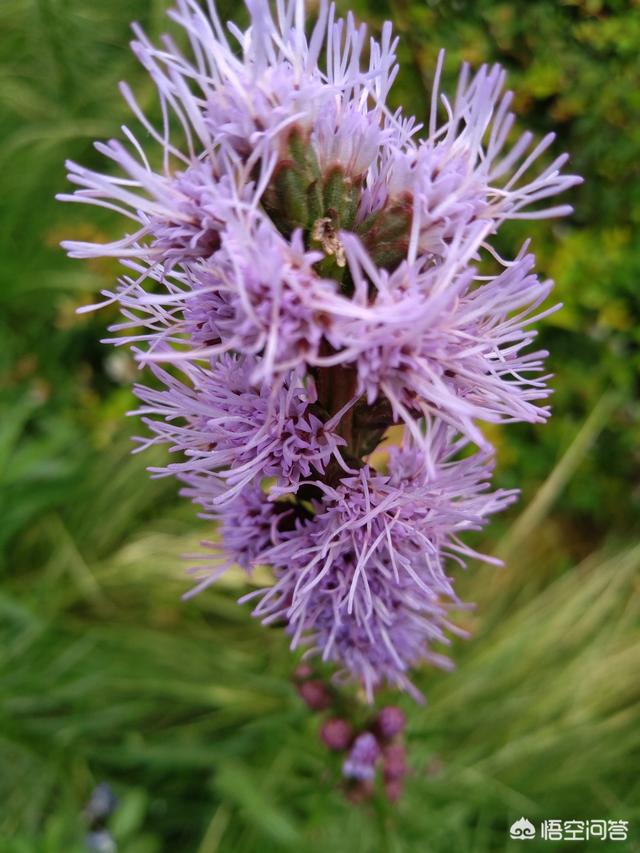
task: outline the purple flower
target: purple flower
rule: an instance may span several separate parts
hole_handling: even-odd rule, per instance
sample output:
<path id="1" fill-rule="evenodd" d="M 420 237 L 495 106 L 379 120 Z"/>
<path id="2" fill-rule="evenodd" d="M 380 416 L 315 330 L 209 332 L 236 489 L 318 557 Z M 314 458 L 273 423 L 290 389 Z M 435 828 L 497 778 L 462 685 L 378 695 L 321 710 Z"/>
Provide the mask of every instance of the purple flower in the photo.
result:
<path id="1" fill-rule="evenodd" d="M 396 743 L 386 746 L 383 753 L 384 763 L 384 773 L 385 781 L 389 782 L 400 779 L 407 774 L 406 755 L 406 750 L 403 744 L 399 743 Z"/>
<path id="2" fill-rule="evenodd" d="M 259 352 L 263 357 L 254 364 L 255 376 L 270 379 L 274 373 L 281 373 L 318 356 L 325 328 L 318 320 L 324 298 L 334 296 L 336 283 L 318 277 L 312 266 L 323 257 L 320 252 L 305 252 L 300 230 L 296 231 L 287 242 L 264 217 L 253 223 L 237 222 L 225 230 L 224 245 L 203 267 L 192 273 L 193 289 L 184 293 L 185 330 L 192 344 L 201 346 L 201 351 L 235 350 L 253 355 Z"/>
<path id="3" fill-rule="evenodd" d="M 331 718 L 323 723 L 320 732 L 321 741 L 331 750 L 340 752 L 346 750 L 350 743 L 353 735 L 352 727 L 346 720 L 338 718 Z"/>
<path id="4" fill-rule="evenodd" d="M 353 363 L 358 375 L 358 390 L 371 403 L 384 395 L 420 442 L 417 424 L 421 418 L 435 417 L 446 421 L 478 444 L 488 446 L 475 421 L 543 421 L 549 414 L 548 408 L 534 404 L 549 395 L 542 372 L 545 351 L 523 352 L 536 336 L 530 324 L 555 309 L 539 310 L 551 289 L 551 281 L 540 282 L 532 271 L 534 256 L 522 254 L 501 273 L 484 282 L 458 253 L 438 266 L 419 267 L 403 263 L 392 273 L 373 267 L 361 243 L 352 237 L 344 240 L 355 284 L 355 301 L 360 303 L 360 313 L 342 326 L 341 354 L 344 362 Z"/>
<path id="5" fill-rule="evenodd" d="M 369 699 L 386 683 L 420 696 L 409 674 L 419 661 L 450 665 L 433 646 L 448 642 L 450 611 L 461 607 L 450 568 L 478 555 L 459 538 L 513 501 L 515 492 L 491 491 L 492 449 L 481 429 L 484 422 L 543 422 L 549 414 L 543 351 L 532 349 L 535 323 L 555 308 L 544 307 L 553 283 L 538 279 L 527 243 L 514 260 L 500 258 L 491 241 L 504 220 L 565 215 L 571 208 L 546 201 L 580 181 L 561 172 L 567 155 L 538 167 L 553 135 L 536 144 L 528 131 L 510 144 L 513 117 L 502 68 L 482 66 L 473 77 L 464 65 L 453 99 L 438 91 L 444 56 L 438 59 L 427 127 L 385 103 L 398 69 L 390 23 L 370 42 L 351 14 L 338 20 L 333 4 L 320 0 L 312 28 L 307 27 L 304 0 L 247 0 L 249 28 L 223 27 L 212 1 L 178 0 L 169 16 L 186 32 L 190 50 L 182 52 L 167 35 L 156 48 L 136 25 L 133 50 L 157 88 L 163 121 L 159 129 L 146 117 L 128 86 L 121 89 L 143 132 L 96 145 L 116 175 L 67 164 L 76 192 L 61 199 L 113 209 L 131 223 L 123 237 L 105 245 L 70 240 L 63 244 L 73 258 L 118 258 L 124 271 L 102 302 L 121 308 L 108 342 L 129 347 L 156 381 L 135 388 L 148 434 L 139 445 L 167 444 L 172 458 L 152 474 L 175 476 L 205 517 L 218 523 L 218 537 L 197 560 L 195 594 L 235 563 L 248 573 L 259 563 L 273 567 L 274 584 L 257 592 L 256 617 L 285 626 L 293 644 L 336 664 L 343 677 L 360 683 Z M 388 466 L 374 470 L 371 455 L 394 422 L 405 425 L 403 446 L 391 450 Z M 359 755 L 374 736 L 360 736 L 347 762 L 367 785 L 375 762 Z M 480 274 L 487 260 L 500 265 L 498 273 Z"/>
<path id="6" fill-rule="evenodd" d="M 373 780 L 375 773 L 375 766 L 381 754 L 380 748 L 373 734 L 365 731 L 356 738 L 346 760 L 343 765 L 343 775 L 347 778 L 362 781 Z"/>
<path id="7" fill-rule="evenodd" d="M 100 829 L 89 832 L 85 837 L 85 842 L 88 850 L 94 853 L 117 853 L 117 847 L 114 839 L 108 830 L 104 829 Z"/>
<path id="8" fill-rule="evenodd" d="M 324 659 L 340 664 L 345 675 L 361 682 L 371 701 L 374 690 L 386 682 L 421 697 L 407 675 L 420 660 L 448 668 L 450 662 L 431 648 L 434 643 L 449 643 L 445 631 L 457 631 L 448 618 L 449 609 L 461 606 L 444 566 L 446 556 L 462 564 L 464 556 L 478 556 L 457 538 L 460 531 L 481 528 L 489 515 L 513 501 L 514 492 L 486 492 L 491 471 L 490 458 L 479 454 L 459 461 L 451 458 L 457 447 L 446 443 L 446 431 L 441 431 L 440 444 L 431 448 L 434 456 L 429 467 L 421 453 L 411 446 L 393 450 L 387 476 L 363 467 L 357 476 L 343 478 L 335 489 L 325 486 L 311 519 L 298 521 L 293 530 L 259 556 L 259 562 L 274 565 L 276 584 L 263 592 L 254 612 L 267 623 L 284 622 L 292 636 L 292 648 L 303 642 Z"/>
<path id="9" fill-rule="evenodd" d="M 549 134 L 533 147 L 533 135 L 526 131 L 511 148 L 507 148 L 507 140 L 515 118 L 509 110 L 513 95 L 504 91 L 506 75 L 500 66 L 482 66 L 470 80 L 469 65 L 463 64 L 455 97 L 451 103 L 443 93 L 440 98 L 445 116 L 444 124 L 438 124 L 439 80 L 445 58 L 440 52 L 432 95 L 427 139 L 417 142 L 410 135 L 403 146 L 389 146 L 379 161 L 360 212 L 361 218 L 395 209 L 411 200 L 413 220 L 411 253 L 443 260 L 452 241 L 470 231 L 480 222 L 485 226 L 480 232 L 481 244 L 507 219 L 532 219 L 565 215 L 572 211 L 568 205 L 530 209 L 535 203 L 560 193 L 580 182 L 580 177 L 559 173 L 569 156 L 562 154 L 538 174 L 531 176 L 531 167 L 553 142 L 555 134 Z"/>
<path id="10" fill-rule="evenodd" d="M 249 574 L 261 553 L 279 540 L 279 526 L 285 524 L 290 510 L 285 506 L 268 501 L 267 497 L 259 485 L 253 484 L 244 488 L 230 501 L 221 506 L 211 506 L 211 513 L 202 515 L 217 520 L 219 537 L 218 541 L 205 541 L 201 543 L 206 551 L 192 556 L 199 562 L 188 570 L 189 574 L 196 576 L 197 584 L 182 597 L 188 599 L 210 586 L 232 566 L 237 565 Z M 204 494 L 205 485 L 211 485 L 211 480 L 194 478 L 194 487 L 183 489 L 183 493 L 207 507 L 212 502 L 209 496 L 209 504 Z M 216 487 L 214 494 L 219 494 Z"/>
<path id="11" fill-rule="evenodd" d="M 335 417 L 325 423 L 311 411 L 316 399 L 314 384 L 303 382 L 294 372 L 280 380 L 278 389 L 253 382 L 254 362 L 247 357 L 223 355 L 206 368 L 187 362 L 181 364 L 186 383 L 154 364 L 153 371 L 166 388 L 160 390 L 136 385 L 136 393 L 144 405 L 137 411 L 155 436 L 149 440 L 139 439 L 143 446 L 158 442 L 170 444 L 172 451 L 181 453 L 185 460 L 151 470 L 157 475 L 176 475 L 190 485 L 190 495 L 205 508 L 212 508 L 235 497 L 241 490 L 264 477 L 275 477 L 280 484 L 290 488 L 314 472 L 321 473 L 332 457 L 339 457 L 339 447 L 345 445 L 345 440 L 333 432 L 339 418 Z"/>
<path id="12" fill-rule="evenodd" d="M 298 685 L 297 689 L 300 696 L 308 707 L 312 710 L 317 711 L 327 710 L 331 703 L 331 695 L 325 683 L 320 680 L 305 681 Z"/>
<path id="13" fill-rule="evenodd" d="M 91 793 L 89 801 L 86 806 L 84 812 L 85 819 L 91 825 L 103 820 L 109 816 L 118 806 L 118 799 L 109 784 L 105 782 L 101 782 L 95 786 Z"/>
<path id="14" fill-rule="evenodd" d="M 376 726 L 382 737 L 388 740 L 391 739 L 402 732 L 406 725 L 406 716 L 402 710 L 395 706 L 385 706 L 379 713 L 376 719 Z"/>

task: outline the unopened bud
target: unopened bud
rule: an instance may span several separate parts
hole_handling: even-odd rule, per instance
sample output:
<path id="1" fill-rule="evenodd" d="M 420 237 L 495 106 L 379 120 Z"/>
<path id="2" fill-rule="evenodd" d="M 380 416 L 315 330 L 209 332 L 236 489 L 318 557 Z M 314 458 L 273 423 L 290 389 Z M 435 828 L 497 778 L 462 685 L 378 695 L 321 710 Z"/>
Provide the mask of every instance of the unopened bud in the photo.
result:
<path id="1" fill-rule="evenodd" d="M 401 709 L 395 706 L 387 706 L 380 711 L 376 720 L 376 726 L 381 736 L 386 739 L 391 739 L 404 730 L 406 725 L 406 715 Z"/>
<path id="2" fill-rule="evenodd" d="M 405 746 L 401 744 L 393 744 L 384 749 L 384 777 L 386 781 L 391 781 L 400 779 L 407 774 L 406 755 Z"/>
<path id="3" fill-rule="evenodd" d="M 319 680 L 309 680 L 298 685 L 297 689 L 299 694 L 308 707 L 313 710 L 318 711 L 324 710 L 331 705 L 331 696 L 325 684 Z"/>
<path id="4" fill-rule="evenodd" d="M 309 679 L 313 674 L 313 670 L 310 665 L 305 663 L 300 663 L 294 672 L 294 677 L 296 681 L 303 681 Z"/>
<path id="5" fill-rule="evenodd" d="M 332 751 L 343 751 L 347 749 L 352 739 L 352 727 L 347 721 L 337 718 L 333 718 L 326 721 L 322 726 L 320 730 L 320 737 L 323 743 Z"/>

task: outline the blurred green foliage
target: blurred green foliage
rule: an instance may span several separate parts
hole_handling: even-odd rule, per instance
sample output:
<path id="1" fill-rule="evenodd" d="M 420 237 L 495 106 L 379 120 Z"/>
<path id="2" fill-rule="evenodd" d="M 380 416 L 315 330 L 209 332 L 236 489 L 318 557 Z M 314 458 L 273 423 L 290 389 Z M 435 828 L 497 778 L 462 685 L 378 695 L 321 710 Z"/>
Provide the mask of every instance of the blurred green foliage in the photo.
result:
<path id="1" fill-rule="evenodd" d="M 74 309 L 111 284 L 118 270 L 111 262 L 70 263 L 56 245 L 64 237 L 106 237 L 120 227 L 110 215 L 53 202 L 54 193 L 65 188 L 63 158 L 101 165 L 91 141 L 115 135 L 128 117 L 115 83 L 126 78 L 152 110 L 153 90 L 128 51 L 129 21 L 137 18 L 153 35 L 165 27 L 165 0 L 4 0 L 0 6 L 1 305 L 0 538 L 0 850 L 17 853 L 74 853 L 85 849 L 83 809 L 94 783 L 107 779 L 121 798 L 110 829 L 125 853 L 307 850 L 484 851 L 508 849 L 506 828 L 517 817 L 619 817 L 640 821 L 637 773 L 640 642 L 638 615 L 638 407 L 640 245 L 634 240 L 640 213 L 640 62 L 640 6 L 633 1 L 355 0 L 356 13 L 376 30 L 390 16 L 401 36 L 401 72 L 393 99 L 422 117 L 437 49 L 448 48 L 445 85 L 453 85 L 459 61 L 500 61 L 508 67 L 522 125 L 559 133 L 554 151 L 570 150 L 573 168 L 587 179 L 570 199 L 577 209 L 571 220 L 509 228 L 500 247 L 509 255 L 531 234 L 542 272 L 555 278 L 564 309 L 545 321 L 541 336 L 555 374 L 554 418 L 546 427 L 497 430 L 502 484 L 522 486 L 529 509 L 499 543 L 507 521 L 494 524 L 487 547 L 509 555 L 508 572 L 475 567 L 464 592 L 480 605 L 470 621 L 476 637 L 453 650 L 460 667 L 455 675 L 423 674 L 429 707 L 411 709 L 410 736 L 414 767 L 407 797 L 394 811 L 382 803 L 355 810 L 334 787 L 337 771 L 317 743 L 316 727 L 287 681 L 292 662 L 283 636 L 260 629 L 236 603 L 238 578 L 185 606 L 179 556 L 209 532 L 168 481 L 148 481 L 143 458 L 129 456 L 130 361 L 99 344 L 110 313 L 77 316 Z"/>

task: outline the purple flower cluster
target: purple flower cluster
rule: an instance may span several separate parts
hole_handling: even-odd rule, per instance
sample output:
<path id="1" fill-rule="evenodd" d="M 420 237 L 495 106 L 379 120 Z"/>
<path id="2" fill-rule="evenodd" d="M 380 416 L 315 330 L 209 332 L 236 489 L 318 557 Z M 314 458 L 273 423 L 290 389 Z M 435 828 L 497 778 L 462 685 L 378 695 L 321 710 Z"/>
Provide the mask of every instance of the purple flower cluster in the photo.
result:
<path id="1" fill-rule="evenodd" d="M 439 666 L 448 666 L 448 660 L 430 649 L 433 642 L 447 643 L 446 630 L 455 631 L 447 615 L 452 606 L 461 607 L 445 568 L 446 557 L 459 561 L 474 553 L 459 540 L 460 531 L 481 528 L 487 515 L 502 508 L 513 499 L 513 493 L 500 491 L 487 494 L 490 461 L 481 454 L 461 459 L 449 459 L 448 428 L 440 426 L 441 448 L 431 447 L 430 463 L 436 470 L 429 472 L 424 454 L 412 447 L 392 448 L 386 475 L 364 466 L 354 476 L 342 476 L 336 488 L 320 482 L 318 499 L 311 499 L 313 516 L 298 521 L 290 531 L 276 531 L 256 560 L 274 567 L 275 585 L 248 597 L 261 596 L 254 612 L 266 622 L 283 622 L 292 636 L 292 647 L 306 643 L 325 660 L 341 665 L 346 675 L 357 677 L 371 702 L 376 688 L 386 682 L 420 696 L 406 675 L 416 660 L 427 660 Z"/>
<path id="2" fill-rule="evenodd" d="M 176 476 L 205 517 L 218 521 L 215 564 L 198 572 L 198 592 L 235 562 L 248 572 L 257 564 L 273 567 L 274 584 L 249 595 L 261 620 L 284 625 L 294 647 L 303 646 L 361 685 L 369 698 L 386 683 L 420 696 L 409 675 L 419 661 L 449 665 L 435 649 L 454 630 L 449 611 L 461 608 L 448 568 L 478 555 L 459 538 L 514 500 L 514 492 L 491 491 L 492 449 L 481 429 L 483 422 L 542 422 L 549 414 L 543 351 L 529 349 L 553 283 L 538 280 L 527 244 L 513 259 L 500 258 L 491 241 L 505 220 L 565 215 L 569 206 L 546 206 L 546 200 L 580 181 L 561 172 L 566 154 L 535 169 L 554 136 L 535 143 L 530 133 L 515 137 L 503 69 L 483 66 L 474 76 L 464 65 L 453 99 L 439 92 L 444 55 L 439 55 L 427 126 L 388 107 L 386 98 L 398 70 L 391 27 L 386 23 L 377 42 L 352 17 L 337 19 L 333 4 L 320 0 L 310 29 L 303 0 L 246 0 L 251 23 L 246 31 L 221 23 L 212 0 L 177 0 L 170 17 L 183 28 L 191 49 L 186 53 L 167 35 L 156 48 L 136 25 L 133 50 L 157 87 L 163 120 L 157 128 L 124 83 L 121 91 L 144 131 L 140 138 L 124 127 L 125 140 L 96 145 L 119 173 L 100 173 L 69 162 L 69 179 L 79 188 L 61 199 L 107 207 L 134 223 L 122 239 L 106 244 L 65 242 L 72 258 L 115 257 L 125 269 L 115 288 L 104 292 L 104 304 L 118 303 L 122 317 L 112 328 L 111 344 L 128 346 L 155 381 L 135 388 L 149 436 L 140 445 L 167 444 L 177 459 L 152 473 Z M 377 468 L 372 455 L 394 423 L 404 426 L 404 439 Z M 360 767 L 373 748 L 363 733 L 354 743 L 348 766 Z M 141 140 L 156 142 L 161 157 L 148 158 Z"/>
<path id="3" fill-rule="evenodd" d="M 301 664 L 296 670 L 294 678 L 300 696 L 311 711 L 327 714 L 319 729 L 320 740 L 331 753 L 342 754 L 341 766 L 344 790 L 349 800 L 359 802 L 369 799 L 374 794 L 376 777 L 381 776 L 386 797 L 393 802 L 401 796 L 405 778 L 408 773 L 404 736 L 407 719 L 401 708 L 387 704 L 373 717 L 362 718 L 357 707 L 351 703 L 346 707 L 339 692 L 319 678 L 308 664 Z"/>
<path id="4" fill-rule="evenodd" d="M 143 446 L 159 442 L 169 444 L 172 451 L 178 451 L 183 460 L 152 471 L 159 475 L 177 475 L 194 489 L 194 498 L 207 509 L 214 511 L 218 505 L 234 500 L 243 488 L 259 482 L 262 477 L 275 477 L 282 489 L 295 491 L 301 479 L 323 473 L 331 458 L 341 459 L 339 449 L 347 442 L 335 432 L 340 413 L 324 422 L 313 413 L 313 405 L 317 400 L 313 380 L 306 383 L 294 373 L 281 377 L 276 387 L 252 380 L 256 360 L 243 356 L 224 354 L 204 368 L 192 362 L 180 362 L 181 379 L 155 364 L 151 368 L 159 382 L 160 389 L 136 385 L 135 390 L 143 405 L 138 412 L 153 434 L 150 439 L 141 440 Z"/>

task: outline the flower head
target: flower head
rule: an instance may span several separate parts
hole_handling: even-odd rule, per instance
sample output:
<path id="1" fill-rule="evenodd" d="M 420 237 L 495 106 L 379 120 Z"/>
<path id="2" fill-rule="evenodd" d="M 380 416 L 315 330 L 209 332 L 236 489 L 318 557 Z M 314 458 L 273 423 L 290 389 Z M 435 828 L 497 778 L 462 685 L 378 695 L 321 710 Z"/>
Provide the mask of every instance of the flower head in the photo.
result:
<path id="1" fill-rule="evenodd" d="M 135 390 L 144 405 L 137 411 L 155 436 L 149 440 L 140 439 L 143 446 L 153 443 L 169 443 L 173 452 L 180 452 L 182 460 L 151 470 L 158 475 L 174 474 L 195 488 L 199 482 L 204 484 L 202 496 L 192 494 L 202 506 L 217 505 L 233 499 L 246 487 L 266 477 L 274 477 L 289 490 L 314 472 L 321 474 L 332 457 L 340 458 L 339 449 L 346 441 L 335 433 L 336 418 L 323 422 L 312 410 L 317 398 L 312 380 L 306 384 L 294 373 L 281 379 L 278 393 L 263 383 L 253 383 L 254 362 L 248 357 L 222 355 L 206 368 L 190 363 L 182 363 L 185 382 L 154 364 L 153 371 L 165 387 L 161 390 L 139 385 Z"/>
<path id="2" fill-rule="evenodd" d="M 534 256 L 523 253 L 497 276 L 483 282 L 458 255 L 440 265 L 420 268 L 403 263 L 392 273 L 373 267 L 359 240 L 344 240 L 362 310 L 341 327 L 343 361 L 354 364 L 358 379 L 357 391 L 366 396 L 369 405 L 384 396 L 416 436 L 415 424 L 422 416 L 441 418 L 479 444 L 486 444 L 477 421 L 543 421 L 549 414 L 548 407 L 535 404 L 549 396 L 542 371 L 545 351 L 526 351 L 536 336 L 531 324 L 554 308 L 542 312 L 539 308 L 551 291 L 551 281 L 539 281 L 533 272 Z"/>
<path id="3" fill-rule="evenodd" d="M 283 621 L 292 635 L 292 647 L 302 642 L 324 658 L 340 665 L 345 675 L 360 682 L 371 700 L 374 690 L 386 682 L 419 695 L 406 674 L 422 659 L 447 668 L 449 661 L 431 648 L 434 643 L 449 643 L 446 631 L 457 631 L 447 615 L 452 607 L 462 607 L 443 564 L 447 555 L 460 563 L 465 556 L 478 556 L 458 539 L 460 531 L 483 527 L 488 515 L 506 506 L 515 496 L 510 492 L 487 492 L 491 460 L 480 455 L 456 461 L 448 458 L 453 449 L 442 442 L 439 459 L 431 460 L 437 472 L 432 476 L 422 454 L 410 445 L 392 452 L 387 476 L 364 468 L 354 477 L 344 477 L 336 488 L 324 488 L 311 519 L 299 520 L 293 530 L 259 556 L 259 561 L 275 566 L 276 584 L 263 592 L 254 612 L 266 622 Z"/>
<path id="4" fill-rule="evenodd" d="M 69 162 L 69 179 L 78 189 L 62 199 L 113 209 L 131 223 L 123 237 L 107 244 L 68 241 L 63 244 L 74 258 L 114 257 L 125 267 L 115 287 L 104 291 L 104 304 L 118 303 L 122 317 L 111 329 L 111 344 L 130 346 L 138 362 L 153 372 L 154 384 L 135 386 L 149 434 L 140 445 L 167 444 L 174 457 L 153 474 L 177 476 L 187 497 L 220 526 L 213 567 L 199 568 L 195 593 L 236 562 L 248 573 L 258 563 L 273 567 L 274 585 L 257 593 L 256 617 L 285 625 L 293 646 L 304 645 L 362 685 L 369 699 L 385 682 L 419 695 L 409 671 L 420 661 L 449 665 L 435 649 L 453 629 L 449 611 L 460 607 L 449 566 L 479 556 L 459 538 L 511 502 L 514 492 L 490 491 L 492 457 L 483 422 L 542 421 L 549 415 L 543 350 L 530 350 L 552 283 L 538 280 L 527 244 L 513 261 L 500 258 L 491 242 L 507 219 L 565 215 L 571 208 L 546 201 L 580 180 L 562 173 L 566 155 L 539 167 L 553 135 L 536 142 L 528 131 L 511 143 L 514 120 L 502 68 L 482 66 L 473 77 L 464 65 L 454 97 L 439 93 L 443 54 L 438 59 L 427 127 L 385 103 L 398 69 L 391 24 L 384 24 L 379 40 L 369 39 L 351 14 L 337 19 L 334 4 L 319 0 L 313 25 L 308 27 L 304 0 L 247 0 L 249 28 L 223 27 L 212 0 L 178 0 L 170 15 L 188 37 L 189 51 L 180 50 L 169 35 L 156 47 L 136 25 L 133 50 L 157 88 L 163 121 L 155 128 L 124 83 L 121 89 L 144 133 L 96 145 L 110 164 L 107 175 Z M 354 743 L 344 772 L 366 782 L 375 763 L 372 743 L 361 735 Z M 373 468 L 371 455 L 393 423 L 405 424 L 405 438 L 381 470 Z M 161 157 L 147 157 L 147 143 L 158 145 Z"/>

